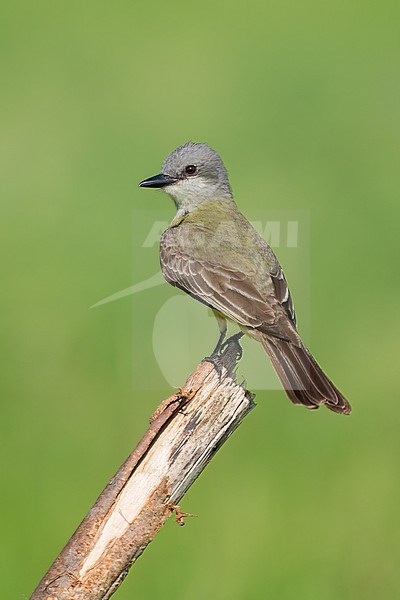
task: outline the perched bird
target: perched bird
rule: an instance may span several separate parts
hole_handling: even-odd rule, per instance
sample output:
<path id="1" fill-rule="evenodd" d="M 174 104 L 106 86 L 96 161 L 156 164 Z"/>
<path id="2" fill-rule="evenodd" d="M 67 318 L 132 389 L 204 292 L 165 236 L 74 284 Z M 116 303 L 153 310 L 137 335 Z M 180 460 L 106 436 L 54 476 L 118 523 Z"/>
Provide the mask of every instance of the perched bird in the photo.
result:
<path id="1" fill-rule="evenodd" d="M 212 309 L 218 321 L 220 336 L 213 355 L 219 355 L 227 330 L 227 319 L 239 324 L 240 330 L 260 342 L 267 353 L 287 395 L 293 403 L 315 409 L 322 405 L 337 413 L 349 414 L 351 410 L 349 403 L 322 370 L 299 336 L 292 299 L 283 272 L 273 251 L 238 209 L 234 200 L 226 169 L 219 155 L 206 144 L 189 142 L 172 151 L 164 161 L 161 173 L 143 181 L 138 185 L 148 188 L 162 188 L 174 201 L 178 211 L 169 228 L 163 233 L 160 243 L 160 259 L 162 271 L 166 280 Z"/>

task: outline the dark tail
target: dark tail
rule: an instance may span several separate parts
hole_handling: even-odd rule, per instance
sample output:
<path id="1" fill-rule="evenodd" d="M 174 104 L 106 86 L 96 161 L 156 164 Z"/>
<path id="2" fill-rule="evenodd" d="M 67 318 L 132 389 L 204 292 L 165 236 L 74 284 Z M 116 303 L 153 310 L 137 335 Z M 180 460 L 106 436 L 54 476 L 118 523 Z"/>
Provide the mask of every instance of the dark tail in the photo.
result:
<path id="1" fill-rule="evenodd" d="M 288 396 L 293 403 L 303 405 L 310 409 L 315 409 L 322 405 L 337 413 L 350 414 L 351 408 L 349 403 L 322 370 L 304 344 L 298 347 L 289 342 L 263 335 L 260 340 L 271 360 L 274 368 Z"/>

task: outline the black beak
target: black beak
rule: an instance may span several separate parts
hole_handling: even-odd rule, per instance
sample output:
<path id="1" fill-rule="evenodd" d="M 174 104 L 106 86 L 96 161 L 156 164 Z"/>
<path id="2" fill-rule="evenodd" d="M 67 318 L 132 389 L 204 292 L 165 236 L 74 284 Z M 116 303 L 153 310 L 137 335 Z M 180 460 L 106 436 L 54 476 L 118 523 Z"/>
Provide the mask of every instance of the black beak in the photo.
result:
<path id="1" fill-rule="evenodd" d="M 145 180 L 139 183 L 139 187 L 157 188 L 161 188 L 173 183 L 177 180 L 176 179 L 162 173 L 158 174 Z"/>

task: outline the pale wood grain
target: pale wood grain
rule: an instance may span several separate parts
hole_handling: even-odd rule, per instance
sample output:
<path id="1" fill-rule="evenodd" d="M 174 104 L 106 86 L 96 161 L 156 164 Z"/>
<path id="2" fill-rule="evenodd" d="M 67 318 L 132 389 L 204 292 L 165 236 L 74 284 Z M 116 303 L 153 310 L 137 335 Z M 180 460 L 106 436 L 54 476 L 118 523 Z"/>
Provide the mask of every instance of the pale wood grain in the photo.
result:
<path id="1" fill-rule="evenodd" d="M 88 514 L 34 591 L 31 600 L 82 600 L 107 599 L 116 591 L 131 567 L 171 514 L 171 505 L 176 505 L 220 447 L 254 406 L 253 396 L 235 381 L 234 372 L 236 361 L 235 347 L 228 345 L 221 358 L 221 366 L 217 371 L 211 362 L 202 362 L 186 382 L 183 390 L 163 401 L 151 419 L 149 428 L 137 446 L 106 487 Z M 178 522 L 184 522 L 181 516 Z"/>

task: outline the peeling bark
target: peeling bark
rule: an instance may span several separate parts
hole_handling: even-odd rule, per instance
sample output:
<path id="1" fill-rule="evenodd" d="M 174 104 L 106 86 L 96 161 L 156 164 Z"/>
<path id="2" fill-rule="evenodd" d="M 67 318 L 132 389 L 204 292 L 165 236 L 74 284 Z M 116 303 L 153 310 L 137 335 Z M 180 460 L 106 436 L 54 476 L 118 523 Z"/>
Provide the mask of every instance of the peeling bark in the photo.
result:
<path id="1" fill-rule="evenodd" d="M 220 447 L 254 406 L 253 396 L 235 381 L 236 347 L 228 344 L 221 358 L 218 371 L 211 362 L 203 361 L 187 380 L 183 389 L 162 402 L 151 418 L 149 428 L 129 457 L 110 481 L 74 534 L 41 581 L 32 595 L 30 600 L 93 600 L 110 598 L 125 578 L 130 568 L 171 514 L 171 510 L 179 501 Z M 183 524 L 183 513 L 177 515 L 177 522 Z"/>

